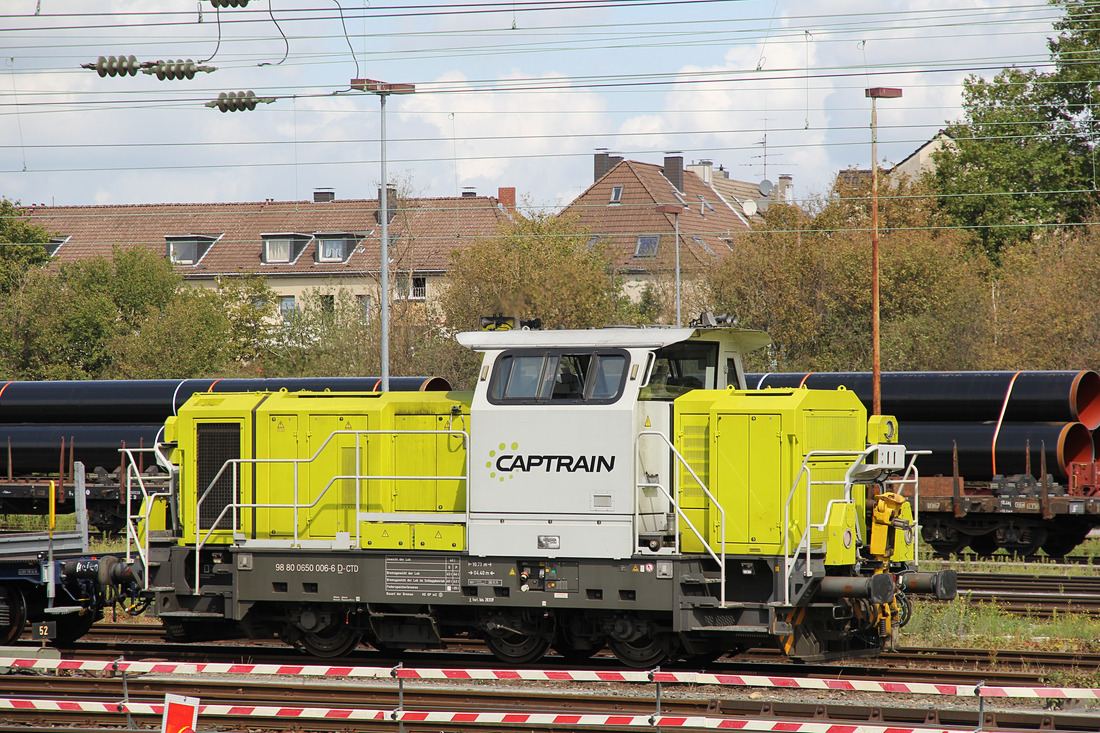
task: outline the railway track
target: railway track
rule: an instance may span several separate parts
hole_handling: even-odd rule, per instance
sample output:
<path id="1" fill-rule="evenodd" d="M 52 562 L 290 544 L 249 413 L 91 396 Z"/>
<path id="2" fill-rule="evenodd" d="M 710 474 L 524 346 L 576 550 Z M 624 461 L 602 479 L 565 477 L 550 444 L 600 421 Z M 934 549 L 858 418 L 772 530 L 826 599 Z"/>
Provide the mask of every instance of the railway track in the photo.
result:
<path id="1" fill-rule="evenodd" d="M 128 678 L 93 676 L 9 675 L 3 679 L 7 696 L 27 699 L 107 702 L 103 714 L 82 715 L 82 724 L 101 726 L 118 725 L 121 717 L 116 704 L 125 699 L 132 709 L 162 702 L 166 693 L 199 697 L 204 705 L 261 706 L 355 710 L 409 710 L 475 713 L 486 711 L 514 714 L 611 714 L 625 716 L 647 716 L 659 709 L 653 686 L 634 683 L 514 683 L 426 682 L 406 683 L 399 692 L 396 680 L 329 679 L 227 675 L 145 674 Z M 660 698 L 659 711 L 665 716 L 696 716 L 890 726 L 927 725 L 967 729 L 1081 731 L 1098 729 L 1095 712 L 1057 712 L 1040 708 L 1022 709 L 990 703 L 980 708 L 976 700 L 950 697 L 877 695 L 768 688 L 766 695 L 728 686 L 668 686 Z M 214 718 L 219 729 L 277 730 L 302 727 L 302 720 L 257 719 L 243 713 Z M 4 710 L 6 724 L 73 725 L 73 712 L 66 715 L 40 710 Z M 375 721 L 344 722 L 343 731 L 381 730 Z M 309 730 L 329 730 L 322 721 L 310 721 Z M 149 715 L 134 714 L 137 723 L 148 723 Z M 427 729 L 407 724 L 409 730 Z"/>
<path id="2" fill-rule="evenodd" d="M 991 684 L 1015 686 L 1049 685 L 1056 678 L 1096 676 L 1100 671 L 1100 653 L 1065 653 L 1036 650 L 1010 650 L 904 647 L 877 658 L 836 664 L 792 664 L 775 649 L 753 649 L 739 657 L 721 659 L 705 666 L 705 671 L 717 673 L 828 678 L 856 677 L 870 680 L 972 684 L 981 681 Z M 107 624 L 101 622 L 83 639 L 62 652 L 65 658 L 111 661 L 122 658 L 132 661 L 161 661 L 181 663 L 240 663 L 277 664 L 328 663 L 299 653 L 274 640 L 230 640 L 193 645 L 163 642 L 159 625 Z M 363 647 L 337 662 L 359 666 L 467 669 L 500 668 L 500 663 L 475 639 L 452 640 L 447 650 L 411 652 L 396 656 Z M 585 668 L 604 670 L 622 669 L 613 656 L 605 652 L 594 657 Z M 542 669 L 574 669 L 578 666 L 551 654 L 530 667 Z M 32 656 L 36 645 L 25 637 L 17 648 Z M 669 666 L 665 669 L 690 668 Z"/>
<path id="3" fill-rule="evenodd" d="M 1048 618 L 1056 614 L 1082 614 L 1090 616 L 1100 616 L 1100 577 L 1079 576 L 1025 575 L 961 572 L 958 577 L 959 596 L 974 602 L 991 602 L 1006 612 L 1030 614 L 1040 618 Z"/>

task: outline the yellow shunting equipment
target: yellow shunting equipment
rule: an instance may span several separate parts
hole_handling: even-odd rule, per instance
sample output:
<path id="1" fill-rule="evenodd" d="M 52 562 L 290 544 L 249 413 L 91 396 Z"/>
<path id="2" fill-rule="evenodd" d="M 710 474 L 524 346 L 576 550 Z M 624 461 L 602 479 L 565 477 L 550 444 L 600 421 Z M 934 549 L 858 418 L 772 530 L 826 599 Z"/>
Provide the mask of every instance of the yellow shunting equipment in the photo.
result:
<path id="1" fill-rule="evenodd" d="M 465 549 L 466 480 L 471 394 L 418 392 L 362 393 L 297 392 L 196 395 L 189 399 L 168 427 L 168 438 L 179 436 L 174 456 L 179 467 L 185 537 L 194 537 L 196 529 L 212 543 L 229 543 L 235 539 L 302 542 L 347 541 L 364 549 L 457 550 Z"/>

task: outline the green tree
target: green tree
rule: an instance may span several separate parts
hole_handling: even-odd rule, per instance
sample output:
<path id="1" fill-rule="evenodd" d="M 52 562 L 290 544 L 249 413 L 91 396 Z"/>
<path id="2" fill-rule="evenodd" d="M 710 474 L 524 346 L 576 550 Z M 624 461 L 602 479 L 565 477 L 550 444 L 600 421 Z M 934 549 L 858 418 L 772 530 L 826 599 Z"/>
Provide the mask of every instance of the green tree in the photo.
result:
<path id="1" fill-rule="evenodd" d="M 162 310 L 152 314 L 141 324 L 141 328 L 119 336 L 111 341 L 113 359 L 104 376 L 119 379 L 191 378 L 214 375 L 230 361 L 232 323 L 226 313 L 225 302 L 213 290 L 182 288 L 167 302 Z"/>
<path id="2" fill-rule="evenodd" d="M 1054 27 L 1060 33 L 1049 41 L 1053 71 L 1005 68 L 990 81 L 972 75 L 964 84 L 963 118 L 945 128 L 955 142 L 934 154 L 934 178 L 942 206 L 954 224 L 974 230 L 986 251 L 994 256 L 1011 244 L 1026 240 L 1049 225 L 1081 223 L 1095 201 L 1095 161 L 1092 150 L 1097 137 L 1096 82 L 1100 69 L 1100 25 L 1095 22 L 1095 4 L 1086 0 L 1053 0 L 1065 13 Z"/>
<path id="3" fill-rule="evenodd" d="M 218 290 L 200 290 L 185 285 L 168 260 L 144 248 L 115 248 L 109 258 L 101 256 L 29 271 L 18 289 L 5 296 L 5 308 L 0 314 L 0 373 L 16 379 L 70 379 L 192 377 L 247 371 L 271 326 L 264 326 L 274 308 L 269 299 L 266 311 L 262 301 L 268 293 L 262 280 L 238 279 Z"/>
<path id="4" fill-rule="evenodd" d="M 497 236 L 483 239 L 467 248 L 453 253 L 447 288 L 442 300 L 442 312 L 447 324 L 457 330 L 479 328 L 480 317 L 498 313 L 516 317 L 541 318 L 544 328 L 601 326 L 620 321 L 623 315 L 619 280 L 612 271 L 608 255 L 599 244 L 590 244 L 588 235 L 575 229 L 574 223 L 566 218 L 543 213 L 527 217 L 518 217 L 503 226 Z"/>
<path id="5" fill-rule="evenodd" d="M 27 272 L 48 263 L 50 258 L 44 245 L 50 243 L 50 233 L 42 227 L 29 223 L 24 212 L 15 203 L 0 197 L 0 298 L 18 288 Z"/>
<path id="6" fill-rule="evenodd" d="M 767 370 L 866 370 L 871 368 L 871 236 L 869 216 L 869 181 L 842 176 L 830 196 L 809 209 L 817 215 L 793 210 L 770 211 L 764 228 L 734 241 L 734 252 L 708 275 L 714 309 L 736 315 L 740 326 L 765 330 L 774 338 L 771 349 L 748 356 L 751 368 Z M 880 326 L 882 365 L 886 370 L 978 368 L 988 339 L 988 297 L 984 279 L 987 269 L 982 258 L 965 246 L 961 235 L 932 226 L 939 215 L 932 199 L 909 181 L 891 182 L 888 178 L 883 185 L 882 227 L 880 238 Z"/>
<path id="7" fill-rule="evenodd" d="M 1070 369 L 1095 368 L 1100 361 L 1100 313 L 1094 304 L 1100 300 L 1100 231 L 1095 223 L 1065 236 L 1046 236 L 1035 241 L 1017 244 L 1004 252 L 996 281 L 992 289 L 995 341 L 989 361 L 990 368 L 1015 369 Z"/>

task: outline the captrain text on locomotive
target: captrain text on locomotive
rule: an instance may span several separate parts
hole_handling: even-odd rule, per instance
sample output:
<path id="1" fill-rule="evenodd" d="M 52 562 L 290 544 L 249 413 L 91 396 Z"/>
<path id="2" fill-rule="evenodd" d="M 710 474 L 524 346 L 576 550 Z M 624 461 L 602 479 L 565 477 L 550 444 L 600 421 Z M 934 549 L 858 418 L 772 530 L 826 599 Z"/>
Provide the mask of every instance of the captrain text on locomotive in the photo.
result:
<path id="1" fill-rule="evenodd" d="M 913 516 L 897 482 L 914 480 L 912 455 L 899 442 L 893 417 L 872 416 L 850 390 L 746 390 L 740 354 L 768 343 L 766 334 L 729 328 L 609 328 L 593 330 L 517 330 L 459 333 L 460 343 L 483 354 L 474 392 L 286 392 L 196 393 L 168 420 L 157 455 L 172 476 L 167 489 L 149 489 L 141 513 L 129 524 L 140 551 L 135 576 L 174 640 L 197 640 L 223 632 L 282 639 L 316 656 L 345 655 L 362 642 L 390 651 L 443 647 L 449 638 L 478 637 L 505 663 L 531 663 L 551 648 L 572 660 L 585 659 L 606 646 L 625 664 L 642 668 L 679 658 L 705 658 L 771 644 L 798 661 L 876 654 L 894 642 L 908 611 L 907 593 L 954 597 L 954 571 L 916 572 Z"/>

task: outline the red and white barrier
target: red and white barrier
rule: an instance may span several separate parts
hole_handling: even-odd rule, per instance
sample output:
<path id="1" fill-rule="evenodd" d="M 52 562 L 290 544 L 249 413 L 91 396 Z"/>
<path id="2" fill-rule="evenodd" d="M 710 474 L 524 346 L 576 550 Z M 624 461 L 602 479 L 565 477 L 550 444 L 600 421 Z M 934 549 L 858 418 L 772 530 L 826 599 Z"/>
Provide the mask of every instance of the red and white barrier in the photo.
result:
<path id="1" fill-rule="evenodd" d="M 1047 698 L 1100 700 L 1100 688 L 1015 687 L 896 682 L 850 679 L 829 679 L 665 671 L 523 670 L 515 669 L 467 669 L 302 665 L 239 664 L 231 663 L 185 663 L 36 659 L 0 657 L 0 668 L 8 667 L 17 669 L 98 672 L 116 671 L 137 674 L 226 674 L 316 676 L 321 677 L 407 679 L 467 681 L 553 681 L 696 684 L 772 688 L 963 696 L 968 697 Z"/>
<path id="2" fill-rule="evenodd" d="M 441 724 L 457 723 L 489 725 L 566 726 L 577 728 L 601 727 L 605 725 L 694 729 L 735 730 L 786 733 L 965 733 L 960 729 L 841 724 L 669 715 L 638 716 L 601 714 L 511 713 L 422 711 L 400 711 L 365 709 L 222 705 L 200 705 L 199 715 L 203 718 L 222 716 L 312 720 L 395 721 Z M 0 698 L 0 710 L 22 710 L 105 713 L 159 716 L 163 714 L 164 704 L 96 702 Z"/>

